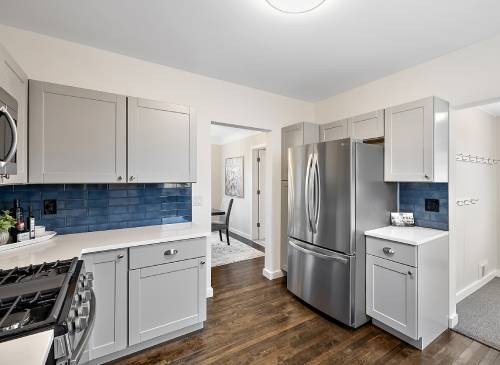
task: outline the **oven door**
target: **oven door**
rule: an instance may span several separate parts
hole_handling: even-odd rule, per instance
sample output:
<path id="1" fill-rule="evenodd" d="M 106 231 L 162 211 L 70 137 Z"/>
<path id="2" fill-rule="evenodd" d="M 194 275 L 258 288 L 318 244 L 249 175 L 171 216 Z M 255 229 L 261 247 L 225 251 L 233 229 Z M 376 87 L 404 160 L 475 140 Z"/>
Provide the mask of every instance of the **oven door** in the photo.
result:
<path id="1" fill-rule="evenodd" d="M 16 161 L 18 133 L 17 130 L 17 101 L 4 90 L 0 88 L 0 175 L 13 175 L 17 174 L 17 165 Z"/>

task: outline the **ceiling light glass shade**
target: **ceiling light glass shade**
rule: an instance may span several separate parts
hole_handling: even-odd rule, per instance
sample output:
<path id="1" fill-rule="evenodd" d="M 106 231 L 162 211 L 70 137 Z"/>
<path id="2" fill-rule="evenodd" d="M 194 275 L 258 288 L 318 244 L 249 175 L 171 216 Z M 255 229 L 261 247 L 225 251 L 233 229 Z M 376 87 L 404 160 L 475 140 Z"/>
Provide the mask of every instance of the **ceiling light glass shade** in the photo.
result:
<path id="1" fill-rule="evenodd" d="M 266 0 L 272 7 L 282 12 L 289 13 L 305 13 L 315 9 L 324 3 L 327 0 Z"/>

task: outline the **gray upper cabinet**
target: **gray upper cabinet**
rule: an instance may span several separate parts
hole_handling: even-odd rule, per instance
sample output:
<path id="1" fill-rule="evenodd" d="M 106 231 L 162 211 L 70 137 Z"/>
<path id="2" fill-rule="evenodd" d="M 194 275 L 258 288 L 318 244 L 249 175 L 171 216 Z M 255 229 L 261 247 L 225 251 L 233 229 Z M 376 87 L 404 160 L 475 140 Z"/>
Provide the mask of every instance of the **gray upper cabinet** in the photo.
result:
<path id="1" fill-rule="evenodd" d="M 126 97 L 118 95 L 30 80 L 29 95 L 29 118 L 30 122 L 29 137 L 29 158 L 30 164 L 29 183 L 114 183 L 126 180 Z"/>
<path id="2" fill-rule="evenodd" d="M 128 97 L 128 182 L 196 182 L 196 123 L 194 111 L 189 107 L 137 98 Z"/>
<path id="3" fill-rule="evenodd" d="M 337 140 L 341 139 L 348 138 L 349 134 L 349 123 L 347 119 L 342 120 L 320 125 L 320 140 L 321 142 Z"/>
<path id="4" fill-rule="evenodd" d="M 127 348 L 127 336 L 128 332 L 127 323 L 127 294 L 128 290 L 127 279 L 128 270 L 127 263 L 127 249 L 123 249 L 98 253 L 86 254 L 82 257 L 85 263 L 85 268 L 87 272 L 92 272 L 94 276 L 94 291 L 96 298 L 96 317 L 92 334 L 89 340 L 88 353 L 88 359 L 92 360 Z"/>
<path id="5" fill-rule="evenodd" d="M 319 128 L 316 124 L 305 122 L 302 122 L 282 128 L 282 150 L 281 157 L 282 155 L 281 172 L 281 180 L 288 180 L 288 148 L 318 142 L 319 138 Z"/>
<path id="6" fill-rule="evenodd" d="M 368 113 L 351 118 L 348 119 L 349 131 L 349 135 L 351 138 L 360 140 L 377 138 L 384 137 L 384 110 L 380 110 L 374 112 Z"/>
<path id="7" fill-rule="evenodd" d="M 386 109 L 385 114 L 385 181 L 439 182 L 448 182 L 448 142 L 449 106 L 447 102 L 435 97 L 431 97 Z"/>
<path id="8" fill-rule="evenodd" d="M 3 46 L 0 45 L 0 86 L 17 101 L 17 119 L 16 123 L 18 134 L 18 139 L 16 161 L 17 173 L 4 179 L 0 179 L 0 184 L 18 184 L 27 183 L 28 173 L 27 155 L 28 151 L 27 136 L 28 130 L 27 126 L 28 94 L 28 81 L 27 77 L 21 68 Z M 11 106 L 7 105 L 8 110 Z"/>

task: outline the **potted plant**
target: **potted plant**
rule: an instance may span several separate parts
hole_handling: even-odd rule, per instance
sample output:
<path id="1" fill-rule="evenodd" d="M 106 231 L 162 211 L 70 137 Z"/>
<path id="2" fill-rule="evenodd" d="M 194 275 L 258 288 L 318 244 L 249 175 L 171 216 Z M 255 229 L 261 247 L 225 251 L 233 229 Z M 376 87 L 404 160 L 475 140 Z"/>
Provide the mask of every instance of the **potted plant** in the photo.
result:
<path id="1" fill-rule="evenodd" d="M 15 227 L 16 222 L 14 218 L 10 215 L 8 211 L 4 211 L 2 216 L 1 214 L 0 219 L 0 245 L 6 244 L 9 240 L 10 235 L 9 234 L 9 230 L 14 227 Z"/>

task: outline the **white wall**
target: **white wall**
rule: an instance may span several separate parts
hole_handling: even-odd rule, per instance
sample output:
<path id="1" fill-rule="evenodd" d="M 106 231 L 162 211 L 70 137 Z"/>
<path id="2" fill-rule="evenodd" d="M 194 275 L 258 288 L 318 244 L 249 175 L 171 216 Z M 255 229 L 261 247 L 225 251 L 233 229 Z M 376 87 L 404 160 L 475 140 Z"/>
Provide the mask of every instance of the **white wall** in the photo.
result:
<path id="1" fill-rule="evenodd" d="M 222 149 L 222 145 L 213 144 L 211 147 L 211 207 L 216 208 L 222 208 L 222 196 L 223 192 L 221 188 L 223 184 L 223 175 L 219 172 L 223 169 Z"/>
<path id="2" fill-rule="evenodd" d="M 324 123 L 340 119 L 433 95 L 438 96 L 448 101 L 455 107 L 486 101 L 500 97 L 500 35 L 495 37 L 448 54 L 430 61 L 356 88 L 329 98 L 316 104 L 316 122 Z"/>
<path id="3" fill-rule="evenodd" d="M 211 197 L 210 184 L 210 144 L 209 129 L 211 121 L 231 122 L 237 124 L 271 130 L 266 166 L 268 179 L 266 190 L 272 198 L 268 200 L 266 207 L 266 225 L 268 229 L 268 238 L 265 264 L 267 276 L 280 274 L 279 236 L 280 228 L 280 153 L 281 137 L 280 130 L 282 126 L 304 120 L 312 121 L 315 113 L 313 104 L 234 84 L 143 61 L 117 54 L 46 36 L 0 25 L 0 40 L 24 70 L 29 78 L 122 94 L 172 102 L 191 106 L 197 109 L 198 130 L 197 151 L 198 156 L 197 183 L 193 185 L 193 196 L 203 197 L 202 206 L 193 206 L 193 221 L 201 224 L 209 229 Z"/>
<path id="4" fill-rule="evenodd" d="M 233 206 L 230 219 L 230 230 L 248 239 L 252 239 L 252 193 L 253 189 L 252 174 L 252 148 L 259 146 L 266 145 L 267 137 L 265 133 L 261 133 L 238 141 L 221 145 L 220 161 L 218 162 L 219 170 L 214 172 L 214 165 L 212 168 L 212 175 L 219 175 L 218 179 L 220 186 L 212 186 L 212 194 L 218 194 L 222 197 L 220 208 L 226 209 L 231 198 L 234 198 Z M 244 198 L 230 197 L 225 195 L 224 177 L 225 173 L 225 158 L 244 156 Z"/>
<path id="5" fill-rule="evenodd" d="M 485 280 L 479 274 L 479 263 L 487 262 L 486 278 L 493 277 L 498 267 L 498 242 L 497 238 L 498 204 L 497 198 L 498 180 L 497 175 L 498 165 L 489 165 L 458 161 L 454 160 L 454 174 L 450 175 L 450 183 L 454 185 L 456 200 L 475 198 L 480 200 L 474 205 L 457 207 L 450 201 L 455 209 L 455 219 L 452 220 L 450 228 L 454 233 L 455 240 L 454 245 L 455 252 L 456 282 L 457 299 L 461 300 Z M 476 107 L 456 111 L 452 114 L 453 118 L 454 137 L 453 141 L 455 154 L 461 153 L 484 157 L 497 158 L 497 140 L 498 123 L 496 117 Z"/>

